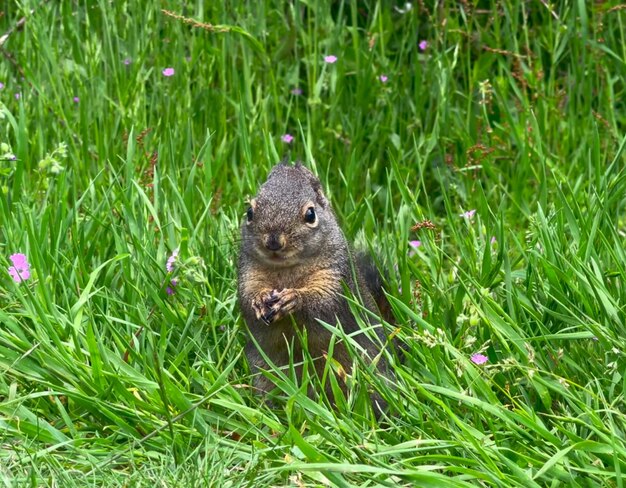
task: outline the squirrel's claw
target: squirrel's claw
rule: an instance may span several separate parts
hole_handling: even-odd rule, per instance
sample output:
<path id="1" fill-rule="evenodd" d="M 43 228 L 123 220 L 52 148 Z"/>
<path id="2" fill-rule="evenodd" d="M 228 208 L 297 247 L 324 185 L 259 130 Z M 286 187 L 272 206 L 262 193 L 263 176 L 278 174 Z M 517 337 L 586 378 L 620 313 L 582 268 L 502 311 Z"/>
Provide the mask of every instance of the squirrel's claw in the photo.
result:
<path id="1" fill-rule="evenodd" d="M 270 325 L 276 315 L 276 311 L 272 309 L 269 310 L 269 311 L 260 317 L 260 318 L 266 325 Z"/>
<path id="2" fill-rule="evenodd" d="M 279 301 L 280 297 L 280 292 L 276 291 L 277 290 L 272 290 L 272 292 L 271 292 L 264 297 L 263 301 L 265 306 L 267 307 L 271 307 L 277 303 Z"/>
<path id="3" fill-rule="evenodd" d="M 257 320 L 261 320 L 268 325 L 271 321 L 267 316 L 270 310 L 266 303 L 266 297 L 270 296 L 269 294 L 265 293 L 253 300 L 251 304 L 256 316 Z"/>

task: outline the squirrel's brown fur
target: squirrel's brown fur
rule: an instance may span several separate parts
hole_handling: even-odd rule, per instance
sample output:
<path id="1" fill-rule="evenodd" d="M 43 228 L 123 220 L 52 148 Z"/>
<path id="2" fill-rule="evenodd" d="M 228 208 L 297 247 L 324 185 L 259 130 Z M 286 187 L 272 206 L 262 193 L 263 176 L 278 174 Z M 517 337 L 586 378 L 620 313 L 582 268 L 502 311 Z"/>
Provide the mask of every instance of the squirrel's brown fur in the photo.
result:
<path id="1" fill-rule="evenodd" d="M 295 328 L 306 328 L 307 347 L 321 378 L 332 334 L 317 319 L 333 325 L 339 322 L 347 334 L 360 330 L 345 297 L 345 286 L 371 311 L 378 313 L 376 301 L 388 305 L 382 292 L 380 276 L 371 263 L 361 257 L 354 264 L 347 242 L 327 199 L 323 193 L 320 181 L 306 168 L 297 162 L 294 166 L 282 162 L 274 167 L 252 202 L 242 226 L 242 240 L 238 270 L 238 289 L 241 308 L 250 332 L 267 357 L 277 366 L 286 366 L 289 362 L 289 345 L 293 344 L 294 362 L 302 362 L 302 351 Z M 353 336 L 371 360 L 375 357 L 386 340 L 382 327 L 376 327 L 378 340 L 374 341 L 364 333 L 358 333 Z M 269 368 L 253 341 L 246 345 L 246 354 L 253 372 Z M 344 344 L 337 340 L 332 357 L 349 373 L 352 361 Z M 257 373 L 254 386 L 264 393 L 274 387 L 267 378 Z M 378 369 L 386 372 L 386 361 L 379 357 Z M 383 403 L 376 394 L 377 411 Z"/>

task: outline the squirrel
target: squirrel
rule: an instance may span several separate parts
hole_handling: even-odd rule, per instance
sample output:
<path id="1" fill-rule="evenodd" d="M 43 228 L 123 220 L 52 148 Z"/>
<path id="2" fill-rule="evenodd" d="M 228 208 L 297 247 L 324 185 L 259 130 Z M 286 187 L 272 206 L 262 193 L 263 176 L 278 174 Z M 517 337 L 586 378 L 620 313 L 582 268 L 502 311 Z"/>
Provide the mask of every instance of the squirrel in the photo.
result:
<path id="1" fill-rule="evenodd" d="M 382 289 L 381 275 L 365 254 L 354 257 L 318 178 L 300 163 L 281 162 L 274 167 L 255 198 L 251 200 L 241 227 L 241 245 L 238 263 L 238 296 L 244 319 L 253 338 L 246 345 L 245 352 L 252 371 L 255 375 L 254 387 L 263 394 L 269 392 L 274 386 L 269 379 L 259 373 L 259 369 L 269 369 L 257 347 L 279 368 L 289 364 L 289 345 L 293 344 L 294 363 L 301 363 L 303 358 L 296 328 L 306 329 L 308 352 L 313 359 L 317 374 L 321 379 L 332 333 L 317 320 L 333 325 L 339 322 L 346 334 L 352 334 L 354 339 L 365 351 L 370 360 L 380 353 L 381 346 L 388 341 L 382 326 L 375 327 L 377 340 L 373 340 L 363 333 L 353 334 L 360 329 L 345 296 L 345 286 L 352 295 L 359 297 L 366 308 L 377 315 L 383 314 L 392 323 L 391 309 Z M 349 374 L 352 362 L 345 344 L 338 341 L 334 347 L 333 357 Z M 371 397 L 377 417 L 385 407 L 385 402 L 375 392 Z M 381 354 L 376 367 L 384 376 L 389 376 L 387 362 Z M 326 394 L 335 402 L 329 385 Z M 302 366 L 296 366 L 296 373 L 300 378 Z M 340 384 L 345 394 L 345 384 Z"/>

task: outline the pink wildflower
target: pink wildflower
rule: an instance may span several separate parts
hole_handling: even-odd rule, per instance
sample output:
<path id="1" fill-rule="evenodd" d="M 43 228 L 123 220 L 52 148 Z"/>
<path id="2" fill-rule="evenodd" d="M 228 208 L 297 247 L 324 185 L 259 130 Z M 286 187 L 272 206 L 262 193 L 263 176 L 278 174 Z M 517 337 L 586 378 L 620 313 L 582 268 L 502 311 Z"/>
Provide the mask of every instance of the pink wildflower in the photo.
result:
<path id="1" fill-rule="evenodd" d="M 409 241 L 409 244 L 412 249 L 409 252 L 409 256 L 412 256 L 416 254 L 416 249 L 422 245 L 421 241 L 417 240 L 413 240 Z"/>
<path id="2" fill-rule="evenodd" d="M 281 135 L 281 139 L 284 143 L 288 144 L 291 144 L 294 138 L 291 134 L 290 134 L 287 133 L 282 136 Z"/>
<path id="3" fill-rule="evenodd" d="M 324 61 L 329 64 L 333 64 L 336 62 L 338 58 L 334 55 L 328 55 L 324 57 Z"/>
<path id="4" fill-rule="evenodd" d="M 484 355 L 479 353 L 475 353 L 470 358 L 472 362 L 478 365 L 484 364 L 488 361 L 488 357 Z"/>
<path id="5" fill-rule="evenodd" d="M 388 77 L 384 74 L 379 76 L 379 80 L 384 84 L 385 83 L 388 81 Z"/>
<path id="6" fill-rule="evenodd" d="M 421 40 L 418 45 L 420 50 L 423 51 L 425 51 L 426 50 L 428 46 L 428 42 L 425 40 Z"/>
<path id="7" fill-rule="evenodd" d="M 7 269 L 9 273 L 15 282 L 19 283 L 26 280 L 30 278 L 31 275 L 30 270 L 30 265 L 28 262 L 27 258 L 24 254 L 18 253 L 10 256 L 9 258 L 13 265 Z"/>
<path id="8" fill-rule="evenodd" d="M 166 77 L 170 77 L 174 75 L 175 73 L 175 72 L 174 68 L 169 67 L 164 69 L 163 68 L 162 75 Z"/>
<path id="9" fill-rule="evenodd" d="M 472 219 L 474 216 L 476 212 L 475 208 L 471 210 L 467 211 L 459 215 L 460 217 L 468 219 Z"/>

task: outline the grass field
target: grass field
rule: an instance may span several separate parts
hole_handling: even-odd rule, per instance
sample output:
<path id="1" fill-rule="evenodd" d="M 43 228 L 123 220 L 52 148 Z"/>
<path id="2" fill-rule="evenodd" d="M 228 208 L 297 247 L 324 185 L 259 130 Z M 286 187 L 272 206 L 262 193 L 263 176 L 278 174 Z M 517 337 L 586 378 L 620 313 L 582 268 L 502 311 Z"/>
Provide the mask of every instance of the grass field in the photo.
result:
<path id="1" fill-rule="evenodd" d="M 375 0 L 183 2 L 7 0 L 0 11 L 0 65 L 0 478 L 2 486 L 382 486 L 621 487 L 626 485 L 625 325 L 626 308 L 626 6 L 610 1 L 388 2 Z M 374 251 L 389 274 L 388 288 L 409 360 L 395 363 L 395 384 L 385 384 L 357 359 L 350 396 L 336 407 L 306 397 L 306 388 L 276 372 L 283 395 L 272 409 L 253 395 L 243 349 L 246 333 L 236 300 L 236 255 L 246 201 L 284 154 L 303 161 L 320 176 L 347 235 L 360 248 Z M 366 388 L 376 387 L 390 404 L 389 416 L 378 424 L 367 403 Z M 178 248 L 172 272 L 165 265 Z"/>

